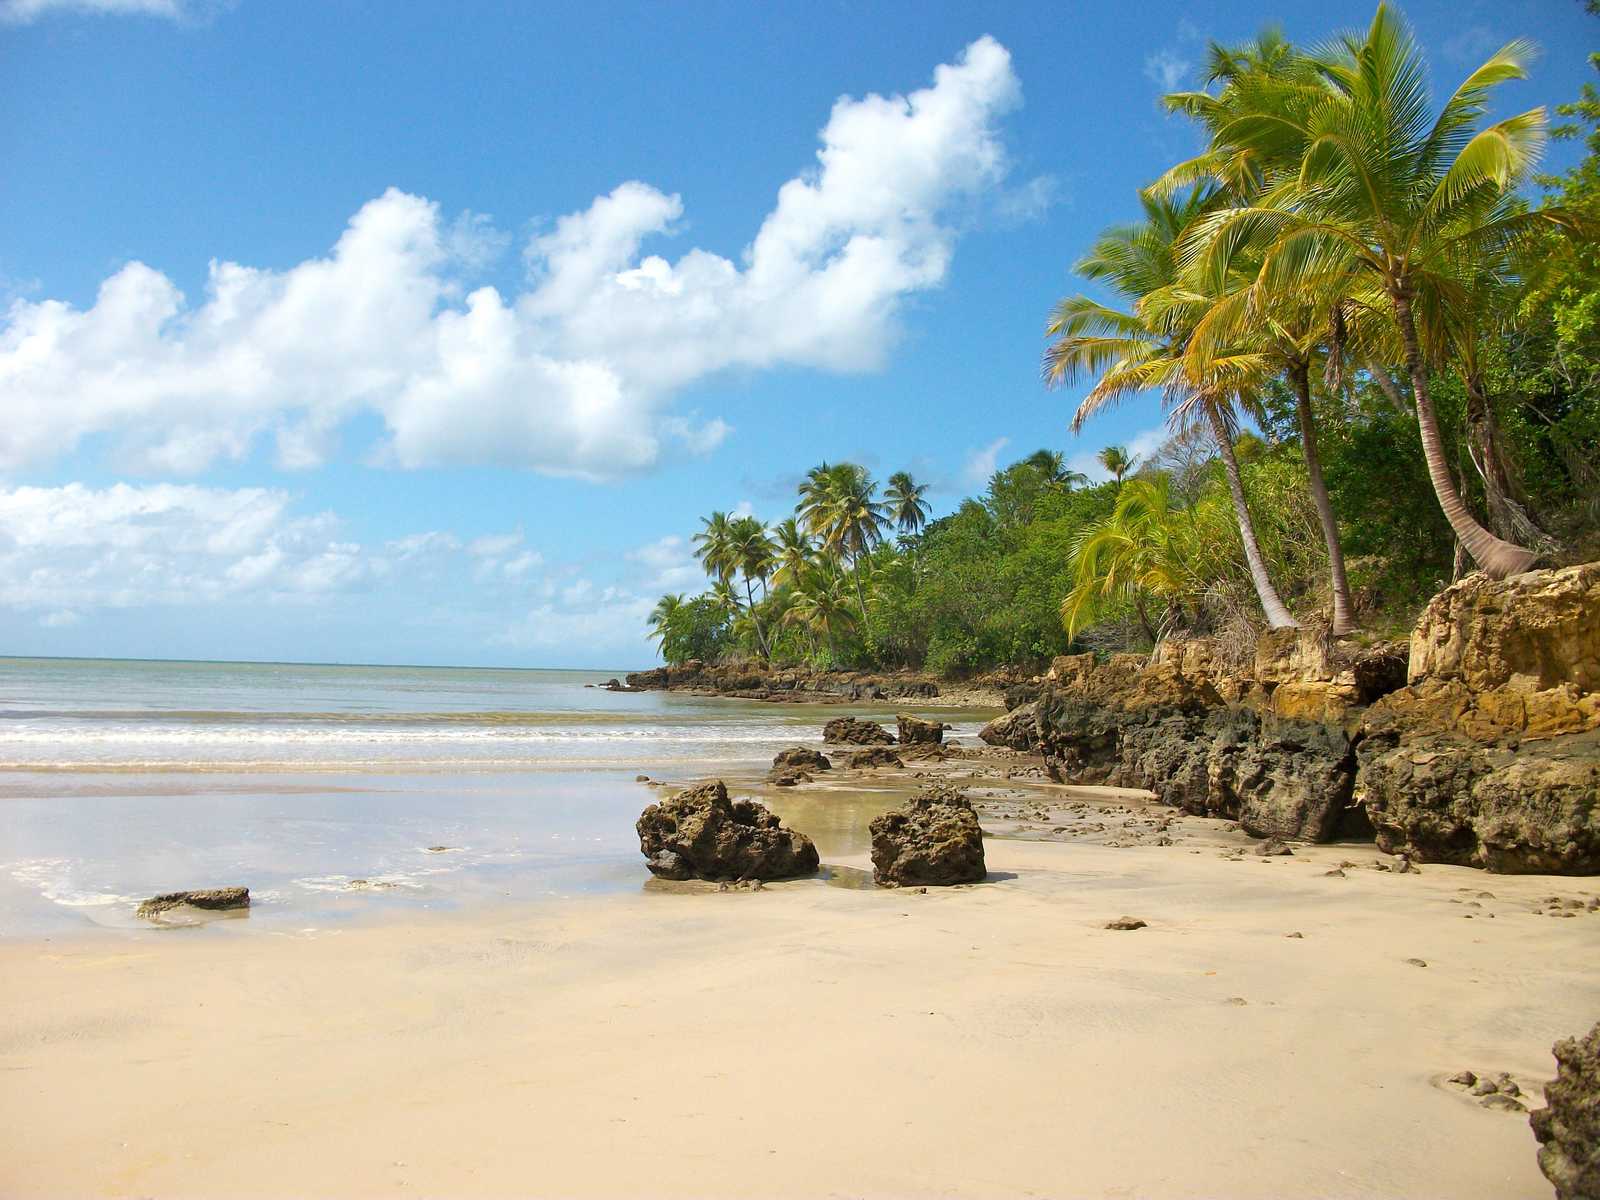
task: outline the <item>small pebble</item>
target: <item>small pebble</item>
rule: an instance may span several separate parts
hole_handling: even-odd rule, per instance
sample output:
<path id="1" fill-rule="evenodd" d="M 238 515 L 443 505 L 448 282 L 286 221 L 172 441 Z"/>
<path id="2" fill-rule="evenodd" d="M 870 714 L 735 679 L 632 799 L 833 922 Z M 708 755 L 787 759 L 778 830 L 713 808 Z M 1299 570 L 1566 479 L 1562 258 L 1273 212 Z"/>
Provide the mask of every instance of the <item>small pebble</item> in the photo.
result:
<path id="1" fill-rule="evenodd" d="M 1497 1083 L 1493 1080 L 1485 1077 L 1479 1079 L 1472 1087 L 1472 1094 L 1476 1096 L 1486 1096 L 1496 1094 L 1499 1090 Z"/>
<path id="2" fill-rule="evenodd" d="M 1224 1003 L 1234 1006 L 1245 1006 L 1249 1003 L 1245 998 L 1238 996 L 1234 996 L 1228 998 Z"/>
<path id="3" fill-rule="evenodd" d="M 1304 935 L 1298 931 L 1286 933 L 1285 938 L 1302 939 Z"/>
<path id="4" fill-rule="evenodd" d="M 1501 1072 L 1494 1079 L 1500 1094 L 1511 1096 L 1521 1096 L 1520 1088 L 1508 1073 Z"/>
<path id="5" fill-rule="evenodd" d="M 1345 870 L 1338 868 L 1333 868 L 1323 873 L 1324 876 L 1331 877 L 1346 878 Z"/>
<path id="6" fill-rule="evenodd" d="M 1419 967 L 1427 967 L 1428 963 L 1426 961 L 1419 958 L 1412 957 L 1404 960 L 1407 964 Z"/>
<path id="7" fill-rule="evenodd" d="M 1129 916 L 1124 916 L 1107 923 L 1105 929 L 1113 930 L 1129 931 L 1147 927 L 1147 923 L 1143 920 Z"/>
<path id="8" fill-rule="evenodd" d="M 1474 1072 L 1470 1070 L 1462 1070 L 1449 1078 L 1448 1082 L 1464 1086 L 1470 1087 L 1477 1083 L 1478 1078 Z"/>

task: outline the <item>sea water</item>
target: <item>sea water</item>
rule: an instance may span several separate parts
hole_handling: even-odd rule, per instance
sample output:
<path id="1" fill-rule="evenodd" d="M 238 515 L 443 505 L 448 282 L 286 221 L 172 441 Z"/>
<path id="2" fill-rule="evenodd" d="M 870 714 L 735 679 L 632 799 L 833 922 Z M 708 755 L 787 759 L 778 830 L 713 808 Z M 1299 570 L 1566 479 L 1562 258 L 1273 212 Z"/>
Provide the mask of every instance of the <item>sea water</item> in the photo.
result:
<path id="1" fill-rule="evenodd" d="M 622 672 L 418 667 L 0 658 L 0 937 L 106 926 L 140 929 L 132 911 L 144 896 L 177 889 L 241 884 L 252 888 L 251 928 L 293 929 L 406 906 L 452 906 L 480 898 L 532 898 L 638 887 L 646 880 L 632 823 L 659 791 L 635 780 L 639 773 L 674 783 L 764 767 L 784 745 L 818 744 L 823 720 L 845 713 L 892 717 L 886 709 L 763 703 L 659 692 L 618 693 L 595 686 Z M 829 813 L 815 833 L 823 854 L 858 852 L 865 823 Z M 964 734 L 978 727 L 963 713 Z"/>

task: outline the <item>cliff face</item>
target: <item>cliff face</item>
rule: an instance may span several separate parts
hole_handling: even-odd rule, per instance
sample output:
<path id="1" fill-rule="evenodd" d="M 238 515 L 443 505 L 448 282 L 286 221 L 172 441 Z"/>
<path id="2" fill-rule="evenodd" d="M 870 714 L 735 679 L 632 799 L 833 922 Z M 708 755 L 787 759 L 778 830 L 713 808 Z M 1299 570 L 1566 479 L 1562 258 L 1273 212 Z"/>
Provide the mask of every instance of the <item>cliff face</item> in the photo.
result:
<path id="1" fill-rule="evenodd" d="M 1213 647 L 1203 641 L 1168 643 L 1152 659 L 1122 654 L 1098 665 L 1089 655 L 1060 658 L 1036 685 L 1013 696 L 1019 705 L 984 731 L 985 741 L 1043 753 L 1061 779 L 1150 788 L 1164 801 L 1192 812 L 1232 817 L 1251 834 L 1319 841 L 1370 834 L 1382 849 L 1426 861 L 1462 863 L 1500 870 L 1600 874 L 1600 562 L 1496 582 L 1474 576 L 1439 594 L 1423 613 L 1408 644 L 1353 650 L 1298 629 L 1263 634 L 1253 664 L 1244 671 L 1223 670 Z"/>

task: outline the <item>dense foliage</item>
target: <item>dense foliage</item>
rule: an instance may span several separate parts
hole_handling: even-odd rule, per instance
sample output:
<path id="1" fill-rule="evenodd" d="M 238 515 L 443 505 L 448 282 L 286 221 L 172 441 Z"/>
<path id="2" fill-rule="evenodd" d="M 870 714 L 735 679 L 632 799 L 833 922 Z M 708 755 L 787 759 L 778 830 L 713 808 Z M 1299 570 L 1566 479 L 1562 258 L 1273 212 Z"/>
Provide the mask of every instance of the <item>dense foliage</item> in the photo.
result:
<path id="1" fill-rule="evenodd" d="M 769 529 L 753 518 L 712 514 L 695 540 L 713 586 L 699 598 L 664 597 L 651 622 L 667 661 L 747 656 L 787 664 L 926 668 L 946 674 L 1039 663 L 1070 648 L 1140 648 L 1179 631 L 1232 635 L 1245 648 L 1261 624 L 1325 624 L 1336 634 L 1396 631 L 1439 586 L 1474 566 L 1496 575 L 1600 554 L 1600 94 L 1592 84 L 1559 112 L 1554 137 L 1584 140 L 1586 157 L 1559 177 L 1532 174 L 1546 130 L 1542 109 L 1484 123 L 1495 86 L 1522 75 L 1530 47 L 1508 44 L 1433 108 L 1421 54 L 1397 14 L 1381 5 L 1370 28 L 1307 54 L 1270 31 L 1245 47 L 1212 46 L 1203 91 L 1174 93 L 1167 106 L 1197 123 L 1207 148 L 1139 193 L 1140 220 L 1105 232 L 1078 269 L 1117 298 L 1069 297 L 1050 318 L 1045 382 L 1090 381 L 1073 429 L 1109 403 L 1158 397 L 1168 411 L 1171 438 L 1143 463 L 1110 446 L 1096 456 L 1113 481 L 1093 486 L 1048 449 L 994 473 L 984 493 L 931 523 L 922 485 L 898 472 L 883 493 L 860 466 L 824 463 L 806 475 L 793 517 Z"/>

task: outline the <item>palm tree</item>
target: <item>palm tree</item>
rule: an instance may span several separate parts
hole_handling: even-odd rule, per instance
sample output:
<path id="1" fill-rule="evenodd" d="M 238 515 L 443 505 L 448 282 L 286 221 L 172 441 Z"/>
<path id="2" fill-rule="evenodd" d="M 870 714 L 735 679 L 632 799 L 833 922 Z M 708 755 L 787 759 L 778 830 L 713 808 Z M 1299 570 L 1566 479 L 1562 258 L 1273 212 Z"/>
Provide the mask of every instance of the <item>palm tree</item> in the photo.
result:
<path id="1" fill-rule="evenodd" d="M 728 555 L 743 576 L 746 595 L 746 605 L 749 612 L 758 649 L 763 657 L 768 657 L 769 651 L 753 595 L 753 580 L 760 580 L 765 590 L 765 582 L 772 572 L 774 557 L 774 546 L 763 523 L 753 516 L 743 516 L 731 521 L 728 528 Z"/>
<path id="2" fill-rule="evenodd" d="M 1116 482 L 1120 487 L 1124 474 L 1130 469 L 1135 461 L 1123 446 L 1110 446 L 1101 450 L 1096 457 L 1101 466 L 1114 476 Z"/>
<path id="3" fill-rule="evenodd" d="M 1069 565 L 1074 581 L 1073 589 L 1061 604 L 1061 616 L 1070 639 L 1111 602 L 1122 601 L 1131 605 L 1147 637 L 1155 644 L 1161 635 L 1146 606 L 1151 597 L 1168 606 L 1180 607 L 1184 599 L 1203 590 L 1204 582 L 1198 578 L 1193 514 L 1173 505 L 1167 476 L 1133 480 L 1119 490 L 1112 514 L 1084 526 L 1074 539 Z"/>
<path id="4" fill-rule="evenodd" d="M 1529 211 L 1514 203 L 1513 190 L 1536 160 L 1545 136 L 1545 111 L 1537 108 L 1477 129 L 1491 93 L 1500 83 L 1525 77 L 1530 44 L 1514 40 L 1471 73 L 1431 121 L 1424 60 L 1403 20 L 1381 3 L 1364 37 L 1349 35 L 1315 61 L 1322 97 L 1302 113 L 1280 113 L 1271 140 L 1276 147 L 1289 137 L 1304 146 L 1296 171 L 1270 183 L 1257 199 L 1224 208 L 1198 222 L 1192 244 L 1204 259 L 1226 250 L 1243 232 L 1264 242 L 1261 277 L 1268 292 L 1343 266 L 1367 277 L 1386 300 L 1403 349 L 1429 472 L 1440 505 L 1466 551 L 1491 577 L 1502 578 L 1530 569 L 1538 555 L 1485 530 L 1465 508 L 1449 471 L 1429 386 L 1423 329 L 1446 327 L 1452 314 L 1476 303 L 1452 278 L 1463 259 L 1491 258 L 1544 228 L 1581 229 L 1580 220 L 1557 208 Z M 1249 150 L 1267 139 L 1246 123 L 1230 132 L 1229 140 Z"/>
<path id="5" fill-rule="evenodd" d="M 686 601 L 682 594 L 668 594 L 662 596 L 652 610 L 649 617 L 652 639 L 658 643 L 658 648 L 663 650 L 673 622 L 678 613 L 684 608 Z"/>
<path id="6" fill-rule="evenodd" d="M 821 631 L 826 637 L 832 662 L 839 663 L 838 634 L 843 629 L 848 629 L 853 622 L 844 574 L 835 563 L 822 563 L 805 571 L 795 590 L 792 604 L 785 619 L 803 624 L 812 631 Z"/>
<path id="7" fill-rule="evenodd" d="M 1160 389 L 1178 427 L 1202 424 L 1210 430 L 1224 463 L 1252 581 L 1269 624 L 1278 629 L 1297 625 L 1273 586 L 1251 517 L 1233 444 L 1236 422 L 1234 402 L 1247 402 L 1260 376 L 1261 360 L 1247 355 L 1213 355 L 1200 375 L 1185 353 L 1196 314 L 1194 305 L 1177 302 L 1179 274 L 1175 248 L 1185 232 L 1213 203 L 1214 191 L 1197 187 L 1181 198 L 1153 193 L 1141 194 L 1146 219 L 1137 225 L 1114 228 L 1104 234 L 1077 268 L 1082 275 L 1105 282 L 1135 306 L 1126 313 L 1082 295 L 1063 300 L 1053 312 L 1046 333 L 1052 340 L 1044 355 L 1043 372 L 1047 386 L 1059 386 L 1086 374 L 1099 375 L 1096 384 L 1080 403 L 1072 422 L 1074 432 L 1107 405 L 1152 388 Z M 1149 303 L 1159 297 L 1159 309 Z"/>
<path id="8" fill-rule="evenodd" d="M 702 520 L 703 529 L 691 539 L 696 544 L 695 557 L 701 562 L 709 576 L 725 582 L 736 570 L 737 560 L 733 547 L 732 522 L 725 512 L 717 511 Z"/>
<path id="9" fill-rule="evenodd" d="M 1089 483 L 1087 475 L 1067 467 L 1064 455 L 1060 452 L 1040 448 L 1021 462 L 1031 467 L 1041 475 L 1048 483 L 1059 484 L 1069 489 Z"/>
<path id="10" fill-rule="evenodd" d="M 890 475 L 885 493 L 889 517 L 903 533 L 914 534 L 924 525 L 931 510 L 929 505 L 922 499 L 929 485 L 915 483 L 910 473 L 901 471 Z"/>
<path id="11" fill-rule="evenodd" d="M 800 502 L 795 510 L 808 532 L 820 538 L 824 549 L 852 566 L 861 620 L 867 620 L 863 569 L 872 549 L 882 539 L 882 530 L 888 523 L 884 504 L 876 499 L 876 485 L 864 467 L 850 463 L 824 464 L 810 471 L 800 487 Z"/>
<path id="12" fill-rule="evenodd" d="M 795 518 L 790 517 L 774 526 L 776 569 L 772 576 L 774 585 L 780 587 L 797 583 L 801 575 L 815 560 L 815 550 L 810 540 Z"/>

